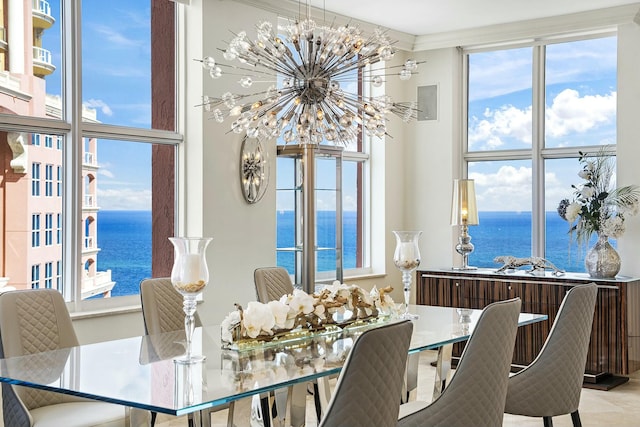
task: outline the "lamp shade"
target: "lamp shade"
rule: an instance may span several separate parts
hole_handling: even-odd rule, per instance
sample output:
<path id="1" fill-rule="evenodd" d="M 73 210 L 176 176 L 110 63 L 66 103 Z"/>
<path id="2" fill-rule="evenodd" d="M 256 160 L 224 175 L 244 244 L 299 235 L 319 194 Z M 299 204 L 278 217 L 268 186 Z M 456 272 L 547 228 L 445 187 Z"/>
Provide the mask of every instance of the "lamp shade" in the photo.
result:
<path id="1" fill-rule="evenodd" d="M 470 179 L 455 179 L 454 182 L 452 204 L 451 225 L 479 225 L 478 213 L 476 204 L 476 200 L 474 180 Z"/>

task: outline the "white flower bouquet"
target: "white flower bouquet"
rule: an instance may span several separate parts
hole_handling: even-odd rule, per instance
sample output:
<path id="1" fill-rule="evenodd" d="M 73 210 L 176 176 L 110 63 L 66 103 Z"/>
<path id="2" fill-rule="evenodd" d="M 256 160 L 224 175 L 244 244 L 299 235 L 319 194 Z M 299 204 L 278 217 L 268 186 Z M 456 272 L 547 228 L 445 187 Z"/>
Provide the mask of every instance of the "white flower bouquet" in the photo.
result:
<path id="1" fill-rule="evenodd" d="M 324 286 L 321 291 L 311 295 L 301 290 L 294 290 L 293 294 L 284 295 L 280 300 L 263 303 L 253 301 L 248 303 L 246 309 L 236 304 L 236 310 L 232 311 L 221 323 L 221 338 L 224 346 L 243 341 L 270 341 L 293 332 L 300 332 L 322 330 L 332 325 L 341 326 L 358 321 L 396 313 L 396 306 L 389 294 L 393 290 L 390 286 L 382 289 L 373 288 L 370 293 L 355 285 L 347 285 L 336 281 L 332 284 Z"/>
<path id="2" fill-rule="evenodd" d="M 574 192 L 573 200 L 563 199 L 557 208 L 558 214 L 570 224 L 570 233 L 576 232 L 576 242 L 586 244 L 593 233 L 601 234 L 615 239 L 621 236 L 625 230 L 624 222 L 627 216 L 635 215 L 639 212 L 640 200 L 640 188 L 634 185 L 616 188 L 614 186 L 615 159 L 603 149 L 593 156 L 579 151 L 580 156 L 579 161 L 582 167 L 578 174 L 584 181 L 580 186 L 572 185 Z"/>

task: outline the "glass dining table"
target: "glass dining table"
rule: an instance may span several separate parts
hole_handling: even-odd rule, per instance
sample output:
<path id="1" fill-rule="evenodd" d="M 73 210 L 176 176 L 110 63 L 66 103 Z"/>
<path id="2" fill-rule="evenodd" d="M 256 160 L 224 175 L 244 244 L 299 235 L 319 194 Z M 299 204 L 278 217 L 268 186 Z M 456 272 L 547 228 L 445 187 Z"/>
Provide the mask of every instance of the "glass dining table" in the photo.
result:
<path id="1" fill-rule="evenodd" d="M 149 411 L 177 416 L 204 410 L 245 398 L 266 393 L 330 376 L 339 372 L 357 336 L 367 329 L 385 323 L 379 321 L 345 328 L 335 333 L 321 333 L 302 339 L 279 344 L 271 343 L 241 350 L 222 349 L 219 326 L 207 326 L 195 329 L 192 350 L 207 357 L 203 363 L 187 364 L 174 363 L 174 358 L 185 353 L 184 331 L 121 339 L 17 357 L 0 359 L 0 381 L 108 402 L 142 410 L 131 412 L 142 413 Z M 436 395 L 444 385 L 450 363 L 452 344 L 469 339 L 482 310 L 476 310 L 414 305 L 409 308 L 416 316 L 409 354 L 438 348 L 438 371 L 434 388 Z M 522 313 L 519 319 L 520 326 L 546 320 L 546 315 Z M 131 416 L 130 425 L 147 425 L 149 420 Z"/>

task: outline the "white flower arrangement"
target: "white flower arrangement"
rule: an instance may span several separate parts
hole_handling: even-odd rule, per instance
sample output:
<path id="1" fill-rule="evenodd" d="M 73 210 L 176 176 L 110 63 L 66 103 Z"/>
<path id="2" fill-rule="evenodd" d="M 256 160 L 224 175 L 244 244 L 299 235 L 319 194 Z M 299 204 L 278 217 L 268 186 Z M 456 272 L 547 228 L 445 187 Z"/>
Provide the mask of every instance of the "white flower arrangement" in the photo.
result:
<path id="1" fill-rule="evenodd" d="M 580 185 L 572 185 L 574 192 L 573 200 L 567 199 L 561 200 L 557 209 L 559 215 L 570 223 L 570 234 L 575 233 L 577 242 L 586 244 L 593 233 L 601 234 L 615 239 L 623 235 L 625 228 L 624 222 L 627 217 L 638 214 L 640 207 L 640 187 L 633 185 L 615 188 L 615 159 L 603 149 L 595 154 L 588 154 L 580 152 L 579 163 L 583 166 L 577 175 L 585 181 Z"/>
<path id="2" fill-rule="evenodd" d="M 276 336 L 295 331 L 316 330 L 323 329 L 330 325 L 340 325 L 383 315 L 391 315 L 396 313 L 396 306 L 389 294 L 393 288 L 389 287 L 381 289 L 373 288 L 370 293 L 355 285 L 347 285 L 336 281 L 329 285 L 324 286 L 320 292 L 311 295 L 297 288 L 292 294 L 285 295 L 278 301 L 263 303 L 253 301 L 248 303 L 246 309 L 236 304 L 236 310 L 232 311 L 221 323 L 221 337 L 223 344 L 229 344 L 244 340 L 270 341 Z"/>

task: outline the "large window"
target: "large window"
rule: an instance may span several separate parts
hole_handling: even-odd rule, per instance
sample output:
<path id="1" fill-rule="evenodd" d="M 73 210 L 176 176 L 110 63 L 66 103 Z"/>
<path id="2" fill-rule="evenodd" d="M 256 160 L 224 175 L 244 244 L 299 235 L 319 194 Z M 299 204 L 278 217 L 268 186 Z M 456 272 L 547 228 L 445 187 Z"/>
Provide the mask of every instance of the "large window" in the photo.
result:
<path id="1" fill-rule="evenodd" d="M 175 2 L 113 0 L 107 3 L 88 0 L 24 0 L 22 7 L 14 1 L 0 8 L 0 16 L 12 35 L 5 50 L 0 51 L 0 123 L 0 160 L 4 165 L 4 197 L 0 203 L 6 221 L 0 229 L 0 246 L 17 248 L 0 254 L 0 276 L 10 277 L 10 285 L 18 289 L 39 287 L 39 265 L 45 265 L 45 286 L 59 289 L 68 301 L 75 301 L 75 310 L 136 302 L 139 282 L 146 277 L 169 275 L 171 267 L 167 261 L 173 254 L 168 237 L 175 233 L 175 155 L 182 136 L 176 133 L 175 54 Z M 27 253 L 40 245 L 40 212 L 46 212 L 44 233 L 47 252 Z M 82 52 L 69 50 L 82 45 Z M 24 40 L 16 40 L 20 30 Z M 132 297 L 106 300 L 116 296 Z"/>
<path id="2" fill-rule="evenodd" d="M 467 142 L 464 157 L 469 178 L 475 179 L 480 224 L 469 230 L 476 248 L 470 257 L 470 264 L 485 267 L 497 267 L 493 260 L 498 255 L 512 255 L 520 257 L 542 256 L 566 271 L 583 271 L 584 249 L 571 244 L 569 225 L 555 212 L 562 198 L 570 198 L 574 191 L 571 186 L 579 182 L 579 152 L 596 153 L 601 147 L 608 146 L 615 152 L 616 131 L 616 36 L 609 33 L 596 38 L 555 40 L 530 46 L 492 50 L 479 48 L 466 50 L 467 100 Z"/>
<path id="3" fill-rule="evenodd" d="M 368 188 L 369 150 L 370 137 L 361 132 L 356 139 L 343 148 L 341 193 L 342 199 L 342 261 L 344 276 L 370 273 L 371 269 L 369 249 L 367 245 L 370 240 L 370 236 L 368 224 L 370 200 L 366 192 Z M 318 247 L 329 248 L 335 247 L 336 235 L 336 205 L 335 192 L 336 184 L 335 159 L 328 158 L 316 162 L 316 189 L 315 193 L 316 219 L 316 243 Z M 296 201 L 290 192 L 278 192 L 276 201 L 277 215 L 277 248 L 295 248 L 296 236 L 296 224 L 303 225 L 300 213 L 296 219 Z M 277 163 L 277 174 L 276 185 L 278 189 L 299 188 L 301 184 L 295 170 L 295 162 L 290 158 L 278 158 Z M 336 254 L 334 250 L 318 251 L 316 262 L 316 280 L 324 279 L 329 271 L 336 271 Z M 362 76 L 355 70 L 342 77 L 341 85 L 345 92 L 363 94 L 364 88 Z M 295 257 L 292 251 L 282 250 L 277 252 L 277 265 L 286 268 L 293 276 L 295 267 Z M 280 137 L 278 144 L 285 144 L 284 140 Z M 326 140 L 321 144 L 329 144 Z"/>

